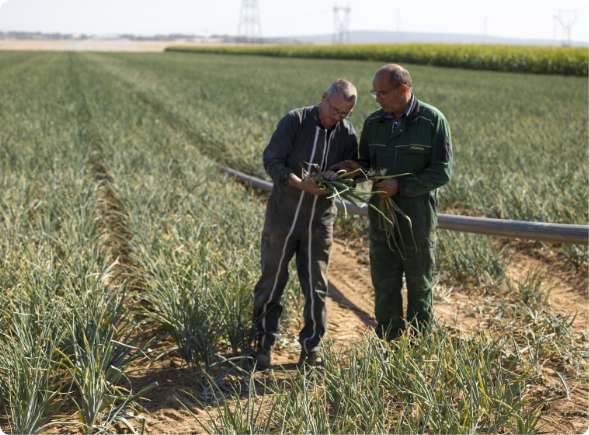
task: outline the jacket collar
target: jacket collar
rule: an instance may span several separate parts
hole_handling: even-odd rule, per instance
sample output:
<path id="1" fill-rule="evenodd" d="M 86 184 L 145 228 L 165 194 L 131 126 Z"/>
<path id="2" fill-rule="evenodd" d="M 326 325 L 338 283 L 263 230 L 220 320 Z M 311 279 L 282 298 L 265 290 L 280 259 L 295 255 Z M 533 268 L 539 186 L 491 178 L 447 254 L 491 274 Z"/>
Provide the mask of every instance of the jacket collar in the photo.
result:
<path id="1" fill-rule="evenodd" d="M 322 125 L 320 121 L 319 114 L 319 104 L 315 104 L 317 105 L 312 106 L 312 115 L 314 122 L 315 120 L 316 125 L 323 129 L 325 129 Z M 331 131 L 337 128 L 339 124 L 343 123 L 343 120 L 339 120 L 334 126 L 329 129 L 327 129 L 327 131 Z"/>
<path id="2" fill-rule="evenodd" d="M 391 113 L 385 112 L 381 108 L 379 115 L 382 121 L 389 119 L 400 119 L 404 117 L 412 121 L 416 117 L 419 110 L 420 103 L 416 96 L 412 94 L 411 98 L 404 111 L 399 118 L 395 118 Z"/>
<path id="3" fill-rule="evenodd" d="M 318 126 L 321 126 L 319 116 L 319 104 L 314 104 L 316 105 L 312 106 L 312 111 L 311 111 L 313 119 Z"/>

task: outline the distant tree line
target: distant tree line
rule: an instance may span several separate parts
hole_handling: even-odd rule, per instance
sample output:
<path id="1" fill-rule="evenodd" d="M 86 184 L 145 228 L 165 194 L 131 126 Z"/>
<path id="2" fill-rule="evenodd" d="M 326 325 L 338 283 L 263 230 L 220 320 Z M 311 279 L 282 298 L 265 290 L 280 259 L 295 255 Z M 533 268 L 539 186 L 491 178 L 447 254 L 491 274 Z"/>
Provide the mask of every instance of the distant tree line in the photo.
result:
<path id="1" fill-rule="evenodd" d="M 51 33 L 36 32 L 20 31 L 12 31 L 4 32 L 0 31 L 0 39 L 17 39 L 34 40 L 38 40 L 42 39 L 45 40 L 49 39 L 54 40 L 81 39 L 87 39 L 91 38 L 91 35 L 83 34 L 77 34 Z"/>
<path id="2" fill-rule="evenodd" d="M 98 38 L 107 38 L 124 39 L 142 41 L 152 41 L 157 40 L 172 41 L 185 39 L 188 40 L 202 39 L 207 37 L 200 35 L 176 33 L 167 34 L 145 35 L 124 34 L 102 35 L 98 35 L 71 33 L 49 33 L 41 32 L 19 31 L 10 31 L 6 32 L 0 31 L 0 39 L 44 40 L 68 40 L 73 39 L 78 40 L 82 40 Z"/>

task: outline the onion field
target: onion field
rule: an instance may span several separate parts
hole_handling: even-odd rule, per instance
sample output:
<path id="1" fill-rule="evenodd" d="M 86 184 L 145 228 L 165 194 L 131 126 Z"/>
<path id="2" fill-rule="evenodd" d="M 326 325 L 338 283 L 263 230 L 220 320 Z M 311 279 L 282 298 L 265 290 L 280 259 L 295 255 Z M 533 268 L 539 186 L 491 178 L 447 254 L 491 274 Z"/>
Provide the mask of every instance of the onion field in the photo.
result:
<path id="1" fill-rule="evenodd" d="M 264 177 L 260 155 L 278 120 L 288 109 L 317 102 L 326 86 L 338 76 L 355 82 L 361 96 L 351 119 L 359 135 L 364 118 L 377 107 L 370 94 L 372 74 L 379 64 L 372 62 L 175 53 L 149 54 L 50 53 L 0 53 L 0 372 L 0 428 L 6 432 L 148 432 L 152 431 L 243 432 L 531 432 L 542 430 L 578 431 L 587 424 L 587 319 L 570 307 L 561 310 L 550 296 L 552 277 L 562 277 L 573 288 L 570 299 L 586 305 L 587 252 L 580 247 L 509 241 L 438 231 L 438 304 L 467 299 L 477 326 L 454 329 L 439 323 L 430 334 L 383 344 L 366 331 L 354 331 L 354 342 L 327 341 L 323 371 L 300 369 L 253 374 L 240 367 L 248 342 L 253 288 L 259 273 L 259 245 L 264 213 L 264 197 L 219 173 L 218 163 Z M 469 215 L 578 224 L 589 223 L 587 77 L 529 75 L 408 65 L 418 97 L 442 109 L 454 131 L 455 177 L 440 193 L 442 211 Z M 292 279 L 287 290 L 281 354 L 291 358 L 288 341 L 295 334 L 302 307 L 297 281 Z M 338 220 L 337 233 L 363 268 L 365 221 L 353 217 Z M 514 267 L 524 257 L 526 268 Z"/>

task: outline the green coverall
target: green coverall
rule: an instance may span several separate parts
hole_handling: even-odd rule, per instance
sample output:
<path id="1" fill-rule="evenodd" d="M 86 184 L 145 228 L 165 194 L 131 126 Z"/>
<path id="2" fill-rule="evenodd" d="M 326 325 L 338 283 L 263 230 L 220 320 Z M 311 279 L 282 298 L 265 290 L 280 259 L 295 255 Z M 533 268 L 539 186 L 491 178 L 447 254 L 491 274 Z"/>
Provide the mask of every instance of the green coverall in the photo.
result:
<path id="1" fill-rule="evenodd" d="M 432 316 L 432 275 L 435 241 L 434 232 L 437 222 L 437 188 L 449 182 L 452 170 L 452 149 L 449 125 L 443 114 L 437 109 L 412 97 L 405 114 L 397 119 L 381 110 L 371 114 L 364 123 L 359 150 L 359 161 L 361 165 L 388 175 L 410 173 L 399 178 L 399 191 L 392 199 L 411 220 L 411 225 L 398 213 L 400 234 L 393 240 L 383 230 L 382 221 L 374 210 L 369 209 L 371 274 L 375 292 L 375 314 L 377 322 L 377 335 L 391 340 L 401 334 L 405 324 L 402 308 L 402 278 L 404 273 L 408 292 L 408 307 L 406 319 L 420 328 L 429 326 Z M 375 194 L 370 202 L 378 206 L 379 197 Z"/>

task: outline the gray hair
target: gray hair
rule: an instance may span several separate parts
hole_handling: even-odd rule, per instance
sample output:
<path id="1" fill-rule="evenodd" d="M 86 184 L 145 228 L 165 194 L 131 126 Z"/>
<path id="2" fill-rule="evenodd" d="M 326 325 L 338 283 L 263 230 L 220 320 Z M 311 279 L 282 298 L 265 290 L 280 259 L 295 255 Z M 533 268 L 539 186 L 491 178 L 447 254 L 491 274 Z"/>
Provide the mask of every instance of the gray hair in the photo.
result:
<path id="1" fill-rule="evenodd" d="M 341 95 L 347 102 L 356 103 L 357 95 L 357 90 L 355 86 L 349 81 L 341 78 L 336 80 L 329 86 L 325 92 L 326 97 L 329 97 L 335 94 Z"/>
<path id="2" fill-rule="evenodd" d="M 412 78 L 409 72 L 403 67 L 397 64 L 387 64 L 380 67 L 375 74 L 375 76 L 381 74 L 388 74 L 388 78 L 393 86 L 397 87 L 401 85 L 405 85 L 411 88 L 412 86 Z"/>

